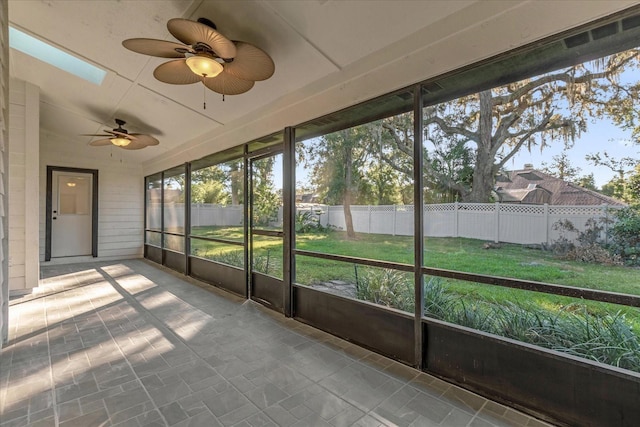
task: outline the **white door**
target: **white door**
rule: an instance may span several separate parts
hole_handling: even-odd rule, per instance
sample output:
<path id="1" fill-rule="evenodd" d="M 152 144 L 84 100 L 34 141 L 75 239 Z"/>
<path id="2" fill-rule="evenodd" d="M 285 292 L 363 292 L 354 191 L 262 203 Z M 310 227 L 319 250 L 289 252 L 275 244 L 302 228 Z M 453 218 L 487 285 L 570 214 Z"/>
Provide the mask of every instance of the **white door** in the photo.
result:
<path id="1" fill-rule="evenodd" d="M 52 176 L 52 198 L 51 257 L 62 257 L 88 255 L 92 255 L 92 174 L 71 172 L 53 171 Z"/>

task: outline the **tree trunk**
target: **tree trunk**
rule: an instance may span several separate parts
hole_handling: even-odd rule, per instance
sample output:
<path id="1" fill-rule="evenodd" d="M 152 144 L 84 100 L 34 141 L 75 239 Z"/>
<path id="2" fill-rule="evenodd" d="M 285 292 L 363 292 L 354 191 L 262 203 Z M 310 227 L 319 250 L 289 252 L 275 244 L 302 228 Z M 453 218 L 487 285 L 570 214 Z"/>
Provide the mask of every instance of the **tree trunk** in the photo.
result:
<path id="1" fill-rule="evenodd" d="M 352 147 L 345 147 L 345 188 L 343 200 L 343 208 L 347 233 L 347 237 L 353 240 L 356 236 L 353 225 L 353 221 L 350 206 L 351 208 L 352 166 L 353 168 L 352 159 Z"/>
<path id="2" fill-rule="evenodd" d="M 494 168 L 495 153 L 493 153 L 492 128 L 492 100 L 491 91 L 487 90 L 479 93 L 479 118 L 478 129 L 479 139 L 476 154 L 476 164 L 474 169 L 472 187 L 470 192 L 462 201 L 474 203 L 489 203 L 494 184 Z"/>
<path id="3" fill-rule="evenodd" d="M 241 184 L 238 180 L 238 175 L 236 171 L 231 172 L 231 204 L 234 205 L 238 205 L 240 197 L 239 196 L 241 185 Z"/>

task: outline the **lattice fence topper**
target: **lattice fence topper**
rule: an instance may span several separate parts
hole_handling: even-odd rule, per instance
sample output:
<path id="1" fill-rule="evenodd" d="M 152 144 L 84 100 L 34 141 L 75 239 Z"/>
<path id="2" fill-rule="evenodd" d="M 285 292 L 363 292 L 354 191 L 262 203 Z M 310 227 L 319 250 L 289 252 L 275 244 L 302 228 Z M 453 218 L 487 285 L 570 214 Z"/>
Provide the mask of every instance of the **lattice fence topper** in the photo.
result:
<path id="1" fill-rule="evenodd" d="M 507 213 L 537 215 L 545 215 L 545 207 L 537 205 L 522 205 L 504 204 L 500 204 L 499 208 L 500 212 Z"/>
<path id="2" fill-rule="evenodd" d="M 608 211 L 621 209 L 621 206 L 615 206 L 602 205 L 598 206 L 549 206 L 549 214 L 554 216 L 559 215 L 593 216 L 601 216 L 606 215 Z"/>
<path id="3" fill-rule="evenodd" d="M 394 205 L 378 205 L 376 206 L 372 206 L 371 208 L 372 212 L 379 213 L 383 213 L 392 212 L 396 210 Z"/>
<path id="4" fill-rule="evenodd" d="M 355 205 L 351 205 L 350 208 L 352 212 L 367 212 L 371 209 L 370 208 L 369 206 Z"/>
<path id="5" fill-rule="evenodd" d="M 454 204 L 427 204 L 423 205 L 423 211 L 426 212 L 452 212 L 456 210 L 456 205 Z M 412 204 L 411 207 L 413 208 Z"/>
<path id="6" fill-rule="evenodd" d="M 494 212 L 496 208 L 495 204 L 467 203 L 458 203 L 458 210 L 468 211 L 483 212 Z"/>

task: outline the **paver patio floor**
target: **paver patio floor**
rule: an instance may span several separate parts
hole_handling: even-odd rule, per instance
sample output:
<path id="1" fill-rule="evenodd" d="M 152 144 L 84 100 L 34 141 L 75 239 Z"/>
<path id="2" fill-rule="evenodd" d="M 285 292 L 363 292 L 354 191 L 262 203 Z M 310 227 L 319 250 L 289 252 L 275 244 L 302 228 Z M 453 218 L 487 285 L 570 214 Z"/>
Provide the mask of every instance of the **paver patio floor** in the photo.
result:
<path id="1" fill-rule="evenodd" d="M 540 421 L 306 325 L 212 287 L 208 287 L 142 260 L 43 266 L 41 285 L 32 294 L 10 300 L 10 335 L 0 358 L 0 426 L 7 426 L 205 426 L 454 426 L 549 426 Z"/>

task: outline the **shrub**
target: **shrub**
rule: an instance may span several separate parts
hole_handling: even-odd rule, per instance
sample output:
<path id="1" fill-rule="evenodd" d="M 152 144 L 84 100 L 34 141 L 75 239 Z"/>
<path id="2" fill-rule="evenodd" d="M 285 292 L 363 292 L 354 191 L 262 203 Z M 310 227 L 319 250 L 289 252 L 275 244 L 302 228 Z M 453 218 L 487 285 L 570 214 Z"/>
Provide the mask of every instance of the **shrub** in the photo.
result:
<path id="1" fill-rule="evenodd" d="M 610 246 L 611 253 L 619 256 L 624 264 L 632 266 L 640 266 L 640 204 L 636 204 L 619 210 L 614 213 L 615 220 L 614 224 L 610 227 L 609 232 L 612 242 Z"/>
<path id="2" fill-rule="evenodd" d="M 295 218 L 295 227 L 296 233 L 304 234 L 305 233 L 323 232 L 327 231 L 327 228 L 322 226 L 320 222 L 320 216 L 310 211 L 297 211 Z"/>
<path id="3" fill-rule="evenodd" d="M 560 236 L 552 245 L 552 249 L 557 256 L 567 260 L 610 265 L 621 265 L 621 258 L 616 254 L 610 253 L 600 242 L 606 220 L 593 218 L 589 218 L 585 223 L 585 231 L 580 231 L 571 221 L 566 219 L 557 221 L 553 226 L 554 230 L 559 231 Z M 575 234 L 576 245 L 568 237 L 569 233 Z"/>
<path id="4" fill-rule="evenodd" d="M 571 250 L 575 248 L 575 245 L 569 237 L 571 233 L 578 233 L 579 231 L 570 220 L 566 219 L 557 221 L 552 225 L 553 229 L 559 232 L 559 238 L 552 242 L 551 247 L 552 252 L 559 256 L 564 256 Z"/>
<path id="5" fill-rule="evenodd" d="M 608 221 L 602 218 L 598 219 L 592 217 L 588 219 L 585 223 L 585 230 L 578 233 L 577 240 L 580 244 L 582 246 L 594 245 L 600 242 L 602 234 L 604 230 L 604 224 Z"/>

